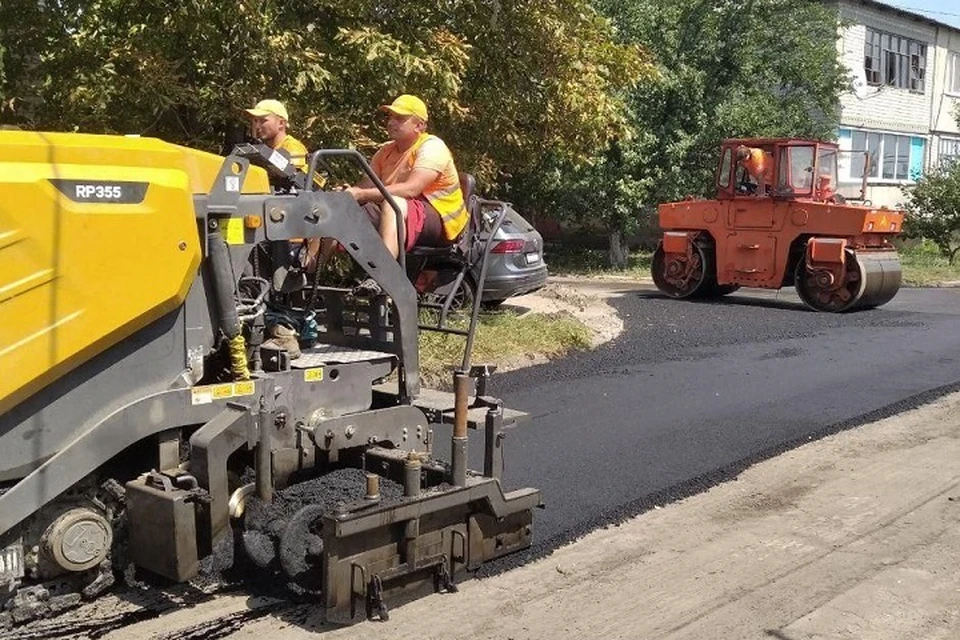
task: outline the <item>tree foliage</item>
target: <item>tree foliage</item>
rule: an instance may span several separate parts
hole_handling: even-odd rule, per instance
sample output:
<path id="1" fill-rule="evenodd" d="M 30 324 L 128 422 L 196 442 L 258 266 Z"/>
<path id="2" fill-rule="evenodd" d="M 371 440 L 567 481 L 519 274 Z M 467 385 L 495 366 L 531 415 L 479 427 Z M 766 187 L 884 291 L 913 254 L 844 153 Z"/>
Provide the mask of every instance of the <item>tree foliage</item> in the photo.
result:
<path id="1" fill-rule="evenodd" d="M 610 24 L 584 0 L 498 2 L 461 0 L 386 2 L 379 0 L 238 0 L 228 6 L 215 0 L 49 0 L 5 0 L 0 7 L 0 45 L 7 48 L 2 121 L 40 129 L 144 134 L 215 151 L 242 128 L 241 109 L 266 96 L 287 101 L 294 134 L 312 147 L 354 145 L 367 149 L 384 137 L 374 116 L 376 107 L 403 92 L 420 94 L 430 106 L 432 125 L 461 156 L 461 164 L 484 175 L 530 169 L 547 147 L 563 158 L 586 157 L 604 144 L 611 134 L 627 129 L 624 103 L 618 92 L 649 73 L 650 67 L 637 45 L 613 43 Z"/>
<path id="2" fill-rule="evenodd" d="M 660 0 L 656 2 L 621 2 L 617 0 L 597 0 L 597 5 L 613 19 L 621 42 L 642 43 L 654 55 L 660 81 L 637 85 L 625 95 L 633 135 L 619 136 L 587 163 L 555 162 L 548 183 L 531 176 L 523 189 L 539 202 L 549 204 L 552 214 L 569 219 L 595 221 L 607 229 L 616 243 L 650 219 L 648 214 L 658 203 L 692 195 L 707 195 L 711 189 L 720 140 L 729 137 L 778 136 L 833 138 L 839 118 L 838 96 L 847 85 L 846 71 L 837 63 L 836 45 L 838 21 L 836 8 L 806 0 Z M 622 256 L 623 247 L 611 247 L 612 257 Z M 530 191 L 539 184 L 545 192 Z"/>
<path id="3" fill-rule="evenodd" d="M 242 136 L 242 110 L 264 96 L 285 100 L 292 114 L 292 132 L 311 148 L 355 145 L 368 152 L 385 137 L 374 114 L 377 106 L 405 91 L 423 96 L 431 109 L 431 127 L 451 143 L 461 168 L 478 173 L 482 180 L 506 179 L 510 199 L 561 218 L 593 221 L 607 230 L 620 250 L 623 237 L 645 222 L 657 203 L 709 191 L 719 142 L 725 137 L 769 135 L 831 137 L 837 125 L 838 95 L 848 83 L 836 55 L 838 17 L 834 5 L 806 0 L 513 0 L 409 0 L 238 0 L 227 7 L 214 0 L 4 0 L 0 5 L 0 65 L 0 122 L 41 129 L 145 134 L 214 151 Z"/>
<path id="4" fill-rule="evenodd" d="M 945 167 L 922 176 L 915 185 L 904 189 L 907 198 L 906 205 L 905 236 L 915 238 L 920 237 L 928 239 L 935 243 L 942 256 L 947 257 L 952 265 L 960 248 L 960 162 L 954 162 Z"/>

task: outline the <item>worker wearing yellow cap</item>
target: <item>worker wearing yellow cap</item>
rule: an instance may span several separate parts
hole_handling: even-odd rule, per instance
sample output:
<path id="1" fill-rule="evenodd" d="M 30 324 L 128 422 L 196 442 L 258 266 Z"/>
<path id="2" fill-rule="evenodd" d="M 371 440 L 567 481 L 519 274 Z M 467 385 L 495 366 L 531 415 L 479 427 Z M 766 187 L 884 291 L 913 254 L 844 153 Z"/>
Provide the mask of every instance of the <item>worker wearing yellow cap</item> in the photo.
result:
<path id="1" fill-rule="evenodd" d="M 438 247 L 449 246 L 461 236 L 469 221 L 469 216 L 460 187 L 458 173 L 450 150 L 440 138 L 426 132 L 428 114 L 426 104 L 416 96 L 404 94 L 388 105 L 382 105 L 379 109 L 388 113 L 386 128 L 390 140 L 379 149 L 371 160 L 371 167 L 398 205 L 405 222 L 405 250 L 409 251 L 414 245 Z M 394 257 L 399 256 L 399 246 L 396 213 L 370 179 L 365 177 L 361 182 L 346 189 L 360 203 L 379 233 L 387 248 Z M 328 239 L 321 244 L 312 242 L 303 264 L 309 272 L 324 264 L 333 253 L 337 243 Z M 358 286 L 358 291 L 374 292 L 378 284 L 369 278 Z"/>
<path id="2" fill-rule="evenodd" d="M 428 117 L 427 107 L 421 99 L 405 93 L 389 104 L 379 108 L 387 113 L 386 129 L 390 140 L 379 149 L 371 160 L 371 167 L 400 207 L 405 221 L 406 250 L 416 245 L 446 247 L 460 237 L 469 219 L 459 183 L 459 176 L 450 150 L 440 138 L 426 132 Z M 392 255 L 399 254 L 396 214 L 370 180 L 365 177 L 360 183 L 347 189 L 367 211 Z"/>
<path id="3" fill-rule="evenodd" d="M 286 107 L 279 101 L 271 98 L 259 101 L 254 108 L 244 110 L 251 117 L 253 128 L 253 134 L 273 149 L 286 151 L 293 165 L 302 171 L 306 171 L 307 167 L 306 162 L 307 149 L 301 142 L 288 133 L 289 123 L 289 117 Z"/>

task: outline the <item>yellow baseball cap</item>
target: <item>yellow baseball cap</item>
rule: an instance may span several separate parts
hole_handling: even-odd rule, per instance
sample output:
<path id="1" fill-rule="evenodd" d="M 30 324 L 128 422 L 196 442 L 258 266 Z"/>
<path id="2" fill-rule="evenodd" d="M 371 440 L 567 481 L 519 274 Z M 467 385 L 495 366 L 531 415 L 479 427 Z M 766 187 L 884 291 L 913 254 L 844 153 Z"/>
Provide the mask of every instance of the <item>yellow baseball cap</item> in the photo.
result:
<path id="1" fill-rule="evenodd" d="M 256 117 L 260 117 L 272 114 L 281 118 L 289 123 L 289 118 L 288 113 L 284 105 L 280 101 L 273 99 L 267 99 L 259 101 L 253 109 L 244 109 L 250 115 Z"/>
<path id="2" fill-rule="evenodd" d="M 411 115 L 419 117 L 423 122 L 428 120 L 427 108 L 424 102 L 419 98 L 415 96 L 407 94 L 403 94 L 396 98 L 392 104 L 388 105 L 381 105 L 380 110 L 389 111 L 398 115 L 409 116 Z"/>

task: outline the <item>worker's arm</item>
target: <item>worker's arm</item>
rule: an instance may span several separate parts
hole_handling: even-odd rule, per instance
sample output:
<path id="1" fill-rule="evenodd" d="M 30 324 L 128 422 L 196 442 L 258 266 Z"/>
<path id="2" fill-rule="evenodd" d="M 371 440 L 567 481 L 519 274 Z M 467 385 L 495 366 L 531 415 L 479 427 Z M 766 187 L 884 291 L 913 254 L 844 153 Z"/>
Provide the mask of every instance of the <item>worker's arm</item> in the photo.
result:
<path id="1" fill-rule="evenodd" d="M 370 159 L 370 167 L 374 174 L 378 176 L 383 176 L 382 163 L 382 157 L 385 150 L 381 149 Z M 354 185 L 343 185 L 341 188 L 345 190 L 367 189 L 374 188 L 374 182 L 369 176 L 365 175 Z"/>
<path id="2" fill-rule="evenodd" d="M 394 196 L 410 199 L 420 196 L 426 188 L 438 178 L 441 172 L 425 169 L 415 169 L 405 181 L 386 186 L 387 192 Z M 381 202 L 384 198 L 380 191 L 375 187 L 365 187 L 361 184 L 347 189 L 360 203 L 373 202 Z"/>

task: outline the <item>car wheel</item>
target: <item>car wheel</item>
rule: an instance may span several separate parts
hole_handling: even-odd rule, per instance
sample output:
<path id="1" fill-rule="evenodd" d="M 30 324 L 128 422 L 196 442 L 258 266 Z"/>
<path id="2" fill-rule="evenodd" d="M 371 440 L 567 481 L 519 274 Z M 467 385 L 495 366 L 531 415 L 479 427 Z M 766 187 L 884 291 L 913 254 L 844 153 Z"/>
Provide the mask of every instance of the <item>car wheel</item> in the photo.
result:
<path id="1" fill-rule="evenodd" d="M 464 277 L 460 285 L 454 294 L 450 309 L 453 311 L 472 311 L 476 292 L 475 286 L 469 277 Z"/>
<path id="2" fill-rule="evenodd" d="M 475 298 L 476 292 L 475 286 L 469 277 L 465 277 L 453 295 L 450 306 L 450 311 L 455 312 L 467 311 L 468 312 L 472 311 L 473 302 Z M 445 303 L 453 283 L 451 282 L 432 291 L 419 294 L 420 303 L 428 303 L 435 308 Z"/>

